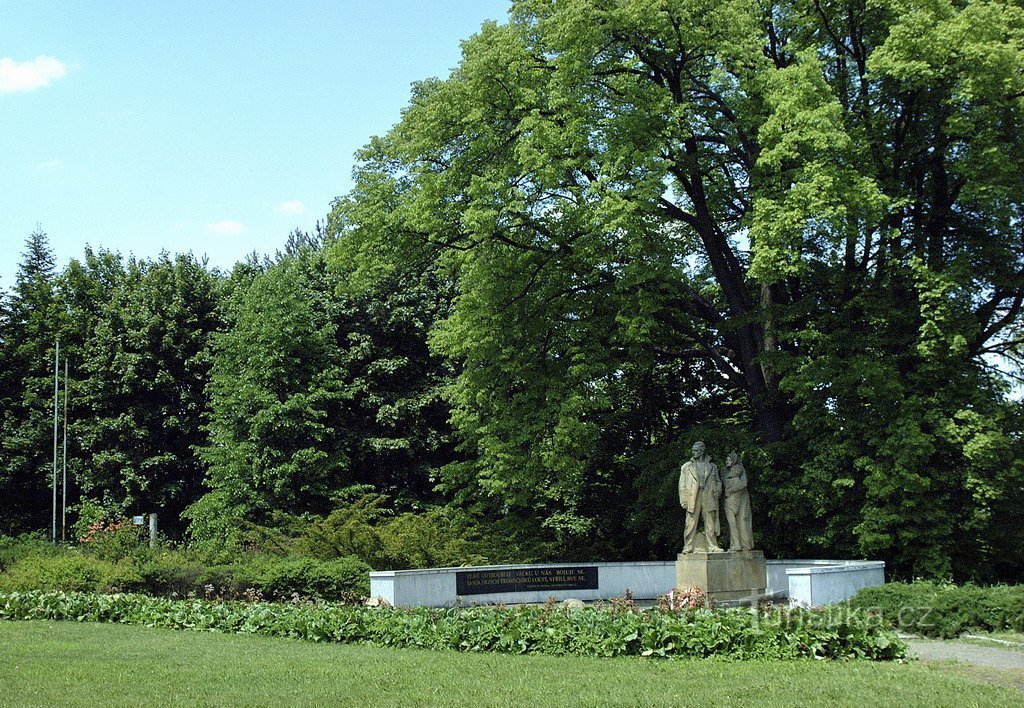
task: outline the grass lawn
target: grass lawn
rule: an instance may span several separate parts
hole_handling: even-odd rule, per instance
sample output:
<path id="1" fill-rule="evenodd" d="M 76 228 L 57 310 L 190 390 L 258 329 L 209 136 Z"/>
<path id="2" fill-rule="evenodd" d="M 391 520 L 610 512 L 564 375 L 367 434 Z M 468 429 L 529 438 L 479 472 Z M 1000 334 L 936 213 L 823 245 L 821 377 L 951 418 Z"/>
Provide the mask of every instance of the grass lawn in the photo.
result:
<path id="1" fill-rule="evenodd" d="M 121 625 L 0 621 L 0 702 L 4 705 L 253 704 L 450 705 L 715 705 L 815 704 L 868 705 L 1004 705 L 1021 703 L 1024 695 L 1012 689 L 986 685 L 939 666 L 858 662 L 837 663 L 808 660 L 780 662 L 734 662 L 719 660 L 662 661 L 636 658 L 600 659 L 398 650 L 359 646 L 313 644 L 284 639 L 151 629 Z"/>
<path id="2" fill-rule="evenodd" d="M 984 638 L 975 639 L 971 638 L 963 638 L 956 641 L 977 646 L 991 647 L 1009 651 L 1024 652 L 1024 646 L 1009 645 L 999 642 L 992 641 Z"/>
<path id="3" fill-rule="evenodd" d="M 995 646 L 1003 649 L 1019 651 L 1024 651 L 1024 634 L 1010 631 L 996 632 L 987 633 L 978 631 L 969 633 L 978 638 L 964 638 L 959 641 L 984 646 Z M 1012 642 L 1013 644 L 1007 644 L 1004 642 Z M 989 639 L 996 640 L 998 641 L 989 641 Z"/>

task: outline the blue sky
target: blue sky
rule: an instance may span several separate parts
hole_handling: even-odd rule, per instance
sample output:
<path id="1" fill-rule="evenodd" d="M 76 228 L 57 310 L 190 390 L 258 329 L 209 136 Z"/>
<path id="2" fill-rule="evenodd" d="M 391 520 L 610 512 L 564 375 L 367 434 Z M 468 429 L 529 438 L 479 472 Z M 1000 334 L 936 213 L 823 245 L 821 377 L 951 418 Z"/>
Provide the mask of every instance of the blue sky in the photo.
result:
<path id="1" fill-rule="evenodd" d="M 349 190 L 354 151 L 398 121 L 412 81 L 446 74 L 459 61 L 460 41 L 475 33 L 486 19 L 505 20 L 509 0 L 413 0 L 389 2 L 334 0 L 242 1 L 2 0 L 0 12 L 0 288 L 10 288 L 25 239 L 38 222 L 47 233 L 60 265 L 81 254 L 86 243 L 148 258 L 164 250 L 208 255 L 211 265 L 227 267 L 250 252 L 274 252 L 294 227 L 307 229 L 328 212 L 331 200 Z"/>

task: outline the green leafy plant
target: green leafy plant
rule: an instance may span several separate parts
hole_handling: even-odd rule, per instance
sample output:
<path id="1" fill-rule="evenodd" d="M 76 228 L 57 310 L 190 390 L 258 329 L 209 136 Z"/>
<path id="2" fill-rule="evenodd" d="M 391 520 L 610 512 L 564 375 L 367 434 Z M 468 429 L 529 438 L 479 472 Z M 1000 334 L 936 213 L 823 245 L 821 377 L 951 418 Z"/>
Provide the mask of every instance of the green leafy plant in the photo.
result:
<path id="1" fill-rule="evenodd" d="M 316 603 L 213 602 L 205 600 L 174 600 L 127 594 L 46 593 L 38 592 L 0 594 L 0 620 L 39 619 L 112 622 L 178 629 L 212 630 L 288 637 L 320 642 L 366 642 L 382 646 L 525 654 L 530 653 L 608 657 L 631 655 L 672 658 L 721 656 L 735 658 L 795 658 L 897 660 L 906 656 L 906 647 L 888 627 L 863 611 L 841 608 L 826 610 L 664 610 L 642 611 L 626 607 L 565 609 L 556 606 L 503 608 L 399 609 Z"/>
<path id="2" fill-rule="evenodd" d="M 144 548 L 144 532 L 141 526 L 134 525 L 131 520 L 123 517 L 115 517 L 96 521 L 88 526 L 79 539 L 82 548 L 87 552 L 102 560 L 115 561 L 137 553 Z"/>

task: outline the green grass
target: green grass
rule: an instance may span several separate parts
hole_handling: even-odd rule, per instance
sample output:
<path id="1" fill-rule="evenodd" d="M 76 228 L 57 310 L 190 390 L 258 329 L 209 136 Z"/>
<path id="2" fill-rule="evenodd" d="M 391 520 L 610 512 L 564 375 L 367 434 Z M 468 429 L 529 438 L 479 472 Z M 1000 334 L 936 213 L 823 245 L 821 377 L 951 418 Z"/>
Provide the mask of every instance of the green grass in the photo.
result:
<path id="1" fill-rule="evenodd" d="M 1000 649 L 1006 652 L 1024 652 L 1024 647 L 1016 647 L 1018 645 L 1001 643 L 1001 642 L 983 638 L 976 639 L 969 637 L 958 638 L 951 641 L 956 641 L 963 644 L 971 644 L 975 647 L 988 647 L 992 649 Z"/>
<path id="2" fill-rule="evenodd" d="M 1022 644 L 1024 644 L 1024 633 L 1010 631 L 984 632 L 979 631 L 977 632 L 969 632 L 976 636 L 1011 642 Z"/>
<path id="3" fill-rule="evenodd" d="M 0 701 L 5 705 L 245 704 L 446 705 L 762 705 L 769 704 L 1004 705 L 1021 702 L 1021 693 L 1007 688 L 985 685 L 945 669 L 919 664 L 798 660 L 781 662 L 705 660 L 595 659 L 575 657 L 517 656 L 384 649 L 364 646 L 311 644 L 293 640 L 152 629 L 116 625 L 51 622 L 0 622 Z"/>

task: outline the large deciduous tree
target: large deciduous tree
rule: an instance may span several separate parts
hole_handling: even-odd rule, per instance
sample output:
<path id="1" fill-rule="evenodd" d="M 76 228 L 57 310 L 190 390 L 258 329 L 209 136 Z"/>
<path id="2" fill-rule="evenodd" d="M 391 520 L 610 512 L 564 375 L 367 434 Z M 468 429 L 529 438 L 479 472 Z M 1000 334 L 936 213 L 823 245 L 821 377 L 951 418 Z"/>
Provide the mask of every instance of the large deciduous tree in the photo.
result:
<path id="1" fill-rule="evenodd" d="M 563 538 L 592 538 L 622 507 L 591 501 L 625 489 L 637 520 L 648 518 L 623 472 L 632 459 L 666 471 L 644 485 L 668 487 L 672 465 L 643 457 L 642 449 L 669 451 L 682 435 L 723 435 L 697 422 L 745 423 L 767 447 L 751 464 L 761 488 L 762 544 L 780 553 L 868 553 L 892 560 L 898 572 L 980 573 L 1008 549 L 999 529 L 1008 498 L 1020 493 L 1019 424 L 1005 397 L 1005 373 L 1015 374 L 1024 280 L 1020 127 L 1024 114 L 1024 11 L 1014 3 L 942 0 L 760 3 L 753 0 L 521 0 L 505 25 L 489 24 L 464 44 L 463 60 L 448 79 L 420 82 L 400 124 L 364 149 L 355 187 L 331 215 L 357 277 L 381 278 L 410 261 L 435 261 L 456 276 L 460 292 L 453 313 L 435 332 L 435 344 L 464 365 L 452 394 L 457 424 L 473 463 L 449 468 L 457 486 L 515 509 L 538 509 Z"/>
<path id="2" fill-rule="evenodd" d="M 123 269 L 109 258 L 87 260 L 90 286 L 108 298 L 88 316 L 92 321 L 80 360 L 73 430 L 82 455 L 76 477 L 84 496 L 114 511 L 125 513 L 161 512 L 164 528 L 173 534 L 180 531 L 179 518 L 183 509 L 201 495 L 204 469 L 195 449 L 207 443 L 203 426 L 209 405 L 205 387 L 209 377 L 211 337 L 221 326 L 218 277 L 190 255 L 163 256 L 151 261 L 129 261 Z"/>

